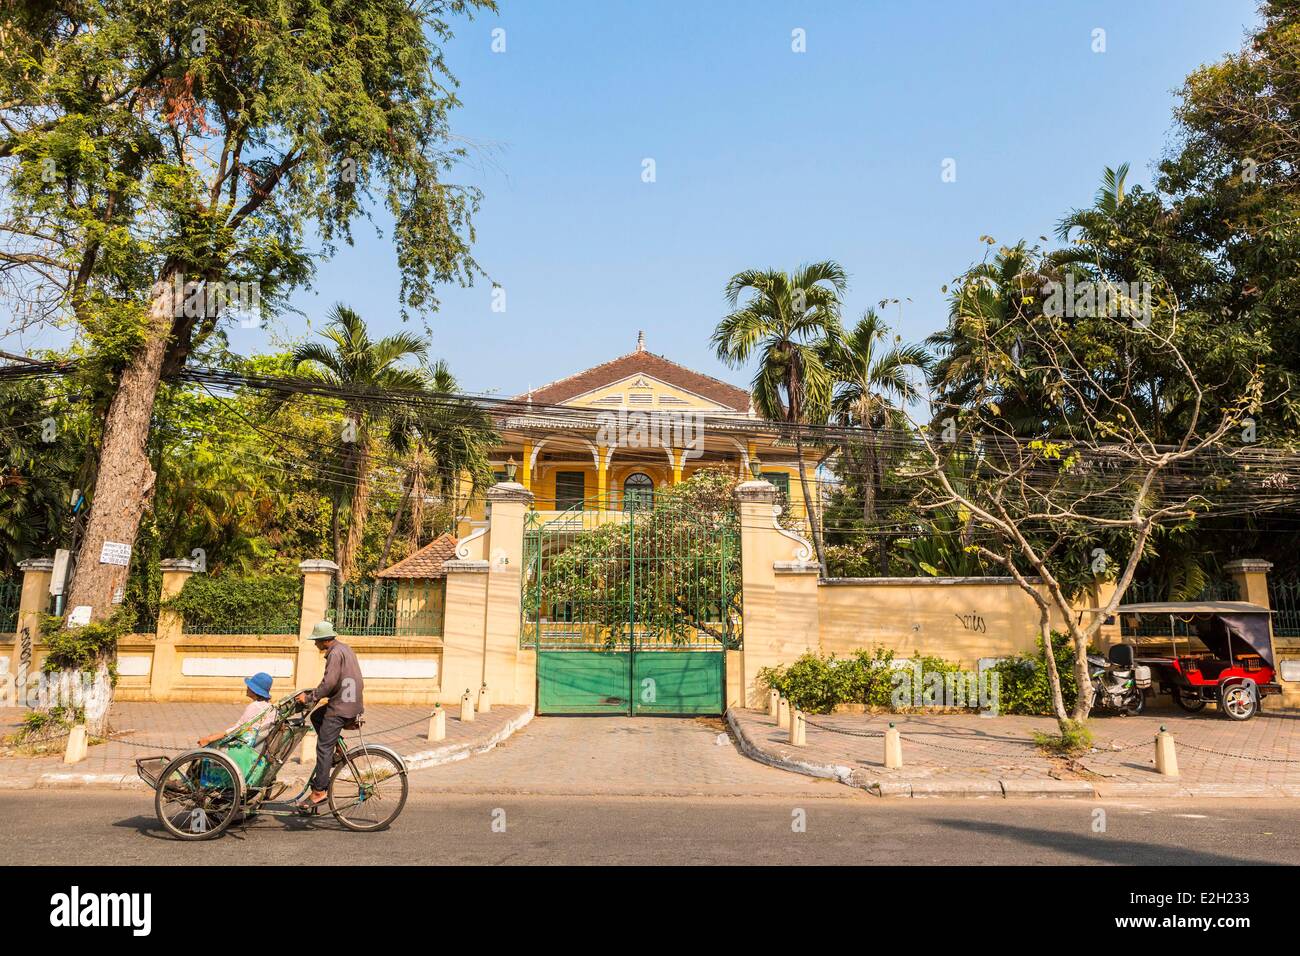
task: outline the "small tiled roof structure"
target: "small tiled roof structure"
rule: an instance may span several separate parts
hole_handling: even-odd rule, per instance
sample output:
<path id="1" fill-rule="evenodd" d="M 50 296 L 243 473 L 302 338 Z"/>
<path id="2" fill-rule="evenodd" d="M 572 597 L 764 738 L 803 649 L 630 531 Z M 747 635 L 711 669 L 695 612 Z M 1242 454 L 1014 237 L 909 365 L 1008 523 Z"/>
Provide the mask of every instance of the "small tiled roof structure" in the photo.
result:
<path id="1" fill-rule="evenodd" d="M 444 533 L 422 548 L 377 574 L 377 578 L 433 579 L 445 577 L 447 572 L 443 566 L 445 562 L 455 558 L 457 539 L 450 534 Z"/>
<path id="2" fill-rule="evenodd" d="M 697 394 L 730 410 L 746 413 L 750 406 L 750 393 L 746 390 L 687 368 L 659 355 L 645 351 L 642 339 L 635 351 L 516 397 L 517 401 L 529 400 L 539 405 L 557 405 L 590 391 L 639 373 L 648 375 L 666 383 Z"/>

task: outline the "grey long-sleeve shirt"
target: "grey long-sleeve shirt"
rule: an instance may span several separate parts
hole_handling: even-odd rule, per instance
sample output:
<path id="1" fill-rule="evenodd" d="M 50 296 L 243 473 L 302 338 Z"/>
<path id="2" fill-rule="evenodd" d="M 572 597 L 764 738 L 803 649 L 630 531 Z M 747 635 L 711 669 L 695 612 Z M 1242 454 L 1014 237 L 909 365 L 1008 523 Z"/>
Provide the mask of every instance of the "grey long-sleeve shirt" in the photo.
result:
<path id="1" fill-rule="evenodd" d="M 312 704 L 327 696 L 326 713 L 346 718 L 358 717 L 363 711 L 363 680 L 358 660 L 351 646 L 335 640 L 327 655 L 324 677 L 321 682 L 310 694 Z"/>

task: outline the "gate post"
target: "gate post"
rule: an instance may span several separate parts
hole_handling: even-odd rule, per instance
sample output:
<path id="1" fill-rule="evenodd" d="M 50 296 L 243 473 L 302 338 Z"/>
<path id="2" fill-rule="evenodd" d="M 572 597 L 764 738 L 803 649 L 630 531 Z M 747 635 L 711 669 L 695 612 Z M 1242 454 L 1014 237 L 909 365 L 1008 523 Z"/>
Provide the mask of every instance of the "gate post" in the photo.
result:
<path id="1" fill-rule="evenodd" d="M 759 684 L 758 674 L 762 668 L 788 664 L 802 654 L 820 649 L 820 630 L 818 598 L 819 567 L 813 560 L 811 544 L 799 535 L 780 526 L 776 487 L 763 479 L 741 482 L 736 491 L 740 513 L 741 539 L 743 638 L 740 673 L 741 686 L 736 697 L 742 706 L 762 709 L 766 702 L 766 689 Z M 728 702 L 734 698 L 729 687 Z"/>
<path id="2" fill-rule="evenodd" d="M 324 673 L 324 663 L 316 645 L 310 638 L 312 630 L 317 623 L 326 619 L 329 601 L 329 586 L 338 570 L 338 565 L 329 559 L 310 559 L 300 562 L 299 567 L 304 579 L 300 616 L 299 639 L 294 675 L 294 682 L 298 690 L 309 688 L 319 683 Z"/>
<path id="3" fill-rule="evenodd" d="M 156 701 L 170 701 L 178 676 L 176 643 L 183 630 L 182 615 L 162 605 L 180 593 L 185 583 L 196 571 L 197 567 L 194 561 L 189 559 L 166 559 L 160 562 L 162 577 L 159 611 L 155 627 L 155 640 L 150 671 L 149 699 Z"/>
<path id="4" fill-rule="evenodd" d="M 456 559 L 444 562 L 446 585 L 442 656 L 438 700 L 443 706 L 450 706 L 460 701 L 465 688 L 482 684 L 484 635 L 486 616 L 486 594 L 488 561 L 469 557 L 477 551 L 466 537 L 458 546 Z"/>
<path id="5" fill-rule="evenodd" d="M 21 705 L 26 706 L 29 699 L 29 688 L 34 690 L 40 671 L 36 655 L 36 646 L 41 637 L 41 616 L 48 612 L 50 604 L 49 589 L 53 573 L 54 561 L 47 558 L 35 558 L 22 561 L 18 566 L 23 574 L 15 636 L 9 672 L 14 676 L 16 694 Z"/>
<path id="6" fill-rule="evenodd" d="M 500 702 L 535 705 L 535 664 L 520 655 L 520 639 L 525 515 L 534 500 L 534 494 L 515 481 L 495 484 L 487 493 L 491 513 L 486 552 L 488 566 L 482 676 L 468 687 L 486 683 Z"/>

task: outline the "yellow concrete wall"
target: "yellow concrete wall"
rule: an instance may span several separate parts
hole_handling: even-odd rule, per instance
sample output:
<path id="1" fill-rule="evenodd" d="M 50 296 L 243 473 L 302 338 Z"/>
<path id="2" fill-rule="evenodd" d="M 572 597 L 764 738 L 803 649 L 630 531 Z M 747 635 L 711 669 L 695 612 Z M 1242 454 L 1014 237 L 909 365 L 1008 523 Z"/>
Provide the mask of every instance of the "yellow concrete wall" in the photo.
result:
<path id="1" fill-rule="evenodd" d="M 1012 581 L 999 580 L 919 578 L 870 580 L 850 583 L 821 583 L 818 587 L 821 651 L 845 657 L 856 650 L 881 646 L 894 650 L 897 656 L 933 655 L 972 669 L 980 657 L 995 657 L 1035 651 L 1039 630 L 1038 605 Z"/>
<path id="2" fill-rule="evenodd" d="M 119 668 L 127 672 L 120 675 L 115 698 L 126 701 L 150 700 L 236 702 L 244 697 L 242 670 L 267 670 L 272 673 L 274 699 L 314 685 L 320 675 L 306 675 L 300 679 L 297 670 L 299 643 L 296 635 L 184 635 L 174 641 L 175 667 L 170 687 L 159 697 L 151 687 L 152 664 L 157 642 L 153 635 L 127 635 L 119 643 Z M 438 698 L 442 656 L 441 638 L 430 637 L 343 636 L 342 641 L 355 649 L 365 674 L 365 697 L 367 704 L 433 704 Z M 430 672 L 435 676 L 416 677 L 398 675 Z M 220 671 L 220 674 L 202 674 L 197 671 Z"/>

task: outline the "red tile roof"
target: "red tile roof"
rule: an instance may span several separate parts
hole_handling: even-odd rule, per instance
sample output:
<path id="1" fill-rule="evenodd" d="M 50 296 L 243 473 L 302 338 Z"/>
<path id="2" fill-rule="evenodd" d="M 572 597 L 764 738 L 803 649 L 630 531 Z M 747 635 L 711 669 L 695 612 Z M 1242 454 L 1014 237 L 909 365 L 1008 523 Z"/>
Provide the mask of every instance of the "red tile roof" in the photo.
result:
<path id="1" fill-rule="evenodd" d="M 427 545 L 376 575 L 380 578 L 414 578 L 421 579 L 440 578 L 445 576 L 444 562 L 455 558 L 457 539 L 449 534 L 444 533 Z"/>
<path id="2" fill-rule="evenodd" d="M 590 391 L 639 373 L 646 374 L 669 384 L 697 394 L 726 408 L 741 412 L 749 411 L 750 394 L 747 390 L 697 372 L 650 352 L 638 350 L 518 396 L 516 400 L 527 400 L 530 396 L 534 403 L 544 405 L 557 405 Z"/>

